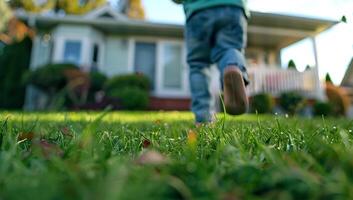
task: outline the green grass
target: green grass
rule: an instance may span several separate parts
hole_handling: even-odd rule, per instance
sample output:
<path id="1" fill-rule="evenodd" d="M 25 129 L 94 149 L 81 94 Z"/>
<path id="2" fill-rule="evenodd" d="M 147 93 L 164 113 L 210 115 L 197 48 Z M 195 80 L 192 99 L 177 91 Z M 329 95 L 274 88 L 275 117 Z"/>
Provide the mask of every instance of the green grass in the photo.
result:
<path id="1" fill-rule="evenodd" d="M 120 112 L 106 113 L 29 113 L 1 112 L 0 117 L 0 200 L 15 199 L 230 199 L 353 199 L 353 122 L 342 119 L 311 119 L 289 118 L 277 116 L 263 116 L 247 115 L 235 118 L 220 116 L 216 125 L 194 128 L 193 117 L 190 113 L 137 113 Z M 141 164 L 141 155 L 152 150 L 160 152 L 165 157 L 166 163 Z M 144 149 L 142 145 L 151 143 L 149 149 Z M 192 137 L 194 132 L 197 136 L 196 143 Z"/>

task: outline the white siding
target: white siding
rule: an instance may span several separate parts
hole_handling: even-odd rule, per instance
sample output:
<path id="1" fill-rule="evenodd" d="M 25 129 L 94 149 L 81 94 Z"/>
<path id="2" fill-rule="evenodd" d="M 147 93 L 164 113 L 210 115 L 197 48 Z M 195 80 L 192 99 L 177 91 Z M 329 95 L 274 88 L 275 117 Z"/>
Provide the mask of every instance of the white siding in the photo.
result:
<path id="1" fill-rule="evenodd" d="M 31 66 L 30 64 L 31 69 L 34 69 L 49 63 L 51 62 L 52 44 L 52 39 L 51 35 L 47 34 L 38 34 L 35 38 L 33 43 L 31 59 Z"/>
<path id="2" fill-rule="evenodd" d="M 104 66 L 100 70 L 108 76 L 113 76 L 119 74 L 124 74 L 129 73 L 128 62 L 128 57 L 129 47 L 128 40 L 126 39 L 121 38 L 117 37 L 108 37 L 106 38 L 105 49 Z"/>
<path id="3" fill-rule="evenodd" d="M 78 63 L 83 67 L 83 69 L 89 70 L 92 65 L 92 59 L 93 45 L 98 44 L 100 49 L 100 53 L 99 58 L 100 56 L 99 68 L 103 68 L 104 62 L 102 62 L 104 53 L 104 35 L 98 31 L 88 26 L 61 25 L 54 30 L 53 37 L 55 42 L 54 44 L 53 61 L 58 63 L 63 62 L 63 56 L 65 41 L 70 40 L 80 41 L 82 45 L 81 58 Z"/>

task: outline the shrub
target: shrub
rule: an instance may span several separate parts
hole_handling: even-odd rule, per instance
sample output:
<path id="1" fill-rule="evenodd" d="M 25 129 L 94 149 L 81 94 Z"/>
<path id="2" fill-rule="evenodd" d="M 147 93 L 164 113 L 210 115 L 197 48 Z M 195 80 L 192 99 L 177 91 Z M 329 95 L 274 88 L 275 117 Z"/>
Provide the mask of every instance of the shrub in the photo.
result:
<path id="1" fill-rule="evenodd" d="M 286 93 L 282 93 L 280 97 L 280 105 L 284 110 L 284 111 L 288 112 L 288 114 L 294 115 L 299 109 L 303 107 L 304 103 L 304 99 L 301 95 L 296 92 L 284 92 Z"/>
<path id="2" fill-rule="evenodd" d="M 3 47 L 2 52 L 0 55 L 0 108 L 11 109 L 20 109 L 23 107 L 25 96 L 25 85 L 21 80 L 22 77 L 29 68 L 30 60 L 32 45 L 32 41 L 29 37 L 25 37 L 22 41 L 13 43 L 13 44 Z"/>
<path id="3" fill-rule="evenodd" d="M 48 97 L 46 104 L 46 109 L 57 110 L 62 109 L 66 106 L 70 107 L 74 101 L 70 98 L 70 94 L 73 94 L 74 92 L 71 87 L 66 91 L 62 90 L 69 84 L 70 79 L 67 75 L 73 73 L 69 70 L 78 71 L 78 67 L 74 65 L 70 64 L 48 64 L 40 67 L 33 71 L 29 71 L 26 75 L 24 79 L 26 84 L 30 84 L 36 87 L 46 93 Z"/>
<path id="4" fill-rule="evenodd" d="M 326 102 L 316 102 L 313 107 L 313 111 L 315 116 L 328 116 L 332 115 L 333 107 L 330 103 Z"/>
<path id="5" fill-rule="evenodd" d="M 26 82 L 27 84 L 31 84 L 49 94 L 53 94 L 53 93 L 57 92 L 65 87 L 67 83 L 67 79 L 65 76 L 64 72 L 67 70 L 74 69 L 78 69 L 78 67 L 74 65 L 70 64 L 48 64 L 28 73 L 26 77 Z"/>
<path id="6" fill-rule="evenodd" d="M 332 105 L 332 111 L 334 115 L 339 116 L 344 116 L 347 114 L 349 106 L 349 100 L 348 98 L 341 89 L 341 88 L 334 86 L 333 84 L 327 83 L 326 86 L 326 92 L 329 103 Z"/>
<path id="7" fill-rule="evenodd" d="M 261 113 L 268 113 L 272 112 L 273 106 L 274 105 L 273 100 L 270 94 L 265 94 L 265 93 L 263 94 L 259 94 L 254 96 L 251 101 L 251 112 L 263 114 Z"/>
<path id="8" fill-rule="evenodd" d="M 124 109 L 131 110 L 145 110 L 147 107 L 149 103 L 149 92 L 136 87 L 126 87 L 121 89 L 117 89 L 110 91 L 109 96 L 110 97 L 119 99 Z"/>
<path id="9" fill-rule="evenodd" d="M 149 91 L 150 87 L 150 83 L 149 79 L 145 76 L 141 74 L 133 74 L 129 75 L 122 75 L 114 77 L 107 81 L 104 88 L 107 93 L 108 93 L 113 90 L 123 89 L 129 87 L 135 87 L 145 91 Z"/>
<path id="10" fill-rule="evenodd" d="M 325 77 L 325 82 L 329 84 L 333 84 L 333 82 L 329 73 L 327 73 Z"/>
<path id="11" fill-rule="evenodd" d="M 89 74 L 90 84 L 91 84 L 90 88 L 90 92 L 92 93 L 97 92 L 103 90 L 104 84 L 106 83 L 107 79 L 107 77 L 103 74 L 99 72 L 90 72 Z"/>

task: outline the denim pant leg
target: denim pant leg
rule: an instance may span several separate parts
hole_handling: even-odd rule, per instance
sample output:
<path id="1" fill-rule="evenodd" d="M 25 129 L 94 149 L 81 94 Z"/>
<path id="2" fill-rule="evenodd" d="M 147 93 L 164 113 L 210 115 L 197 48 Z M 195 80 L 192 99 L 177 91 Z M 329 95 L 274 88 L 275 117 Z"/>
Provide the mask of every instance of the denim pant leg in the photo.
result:
<path id="1" fill-rule="evenodd" d="M 190 85 L 192 100 L 192 110 L 195 115 L 196 119 L 196 122 L 201 123 L 207 122 L 211 122 L 213 118 L 211 109 L 212 105 L 212 96 L 211 94 L 209 84 L 210 86 L 210 78 L 205 71 L 204 69 L 203 71 L 201 67 L 192 66 L 194 67 L 190 67 L 190 76 L 189 74 Z"/>
<path id="2" fill-rule="evenodd" d="M 242 9 L 235 7 L 229 7 L 224 10 L 221 17 L 218 20 L 218 27 L 222 27 L 217 30 L 217 34 L 215 37 L 215 44 L 213 48 L 211 53 L 212 61 L 218 64 L 218 67 L 221 73 L 221 81 L 223 87 L 223 79 L 224 71 L 228 66 L 233 65 L 238 66 L 243 73 L 244 82 L 247 86 L 249 84 L 249 80 L 246 68 L 246 61 L 244 53 L 244 50 L 246 46 L 247 34 L 247 20 L 244 14 Z"/>
<path id="3" fill-rule="evenodd" d="M 196 118 L 196 122 L 202 123 L 212 121 L 213 116 L 211 111 L 212 103 L 212 97 L 210 89 L 210 78 L 206 71 L 210 65 L 210 48 L 207 35 L 208 35 L 207 22 L 207 17 L 201 13 L 194 16 L 188 20 L 186 27 L 186 32 L 187 60 L 190 70 L 189 77 L 192 102 L 191 108 Z"/>

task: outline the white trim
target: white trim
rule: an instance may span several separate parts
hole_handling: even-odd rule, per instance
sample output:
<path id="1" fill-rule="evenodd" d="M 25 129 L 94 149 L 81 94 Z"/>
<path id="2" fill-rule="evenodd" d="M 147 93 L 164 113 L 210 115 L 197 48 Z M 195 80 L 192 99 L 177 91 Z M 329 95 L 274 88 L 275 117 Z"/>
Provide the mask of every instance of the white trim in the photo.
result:
<path id="1" fill-rule="evenodd" d="M 135 39 L 132 38 L 128 38 L 128 67 L 127 71 L 130 73 L 133 73 L 134 71 L 134 62 L 135 46 Z"/>
<path id="2" fill-rule="evenodd" d="M 155 71 L 156 75 L 155 77 L 156 77 L 155 85 L 156 83 L 155 89 L 154 96 L 161 96 L 161 93 L 163 89 L 163 70 L 161 70 L 163 66 L 162 63 L 163 60 L 161 55 L 163 55 L 163 50 L 162 45 L 163 47 L 163 42 L 159 41 L 157 43 L 156 60 L 156 67 Z"/>
<path id="3" fill-rule="evenodd" d="M 76 63 L 85 71 L 89 71 L 93 65 L 93 59 L 92 61 L 93 51 L 93 47 L 96 43 L 99 48 L 98 62 L 97 65 L 98 70 L 100 70 L 104 67 L 105 57 L 105 39 L 104 35 L 100 32 L 91 27 L 80 27 L 83 31 L 68 32 L 72 26 L 59 26 L 55 32 L 54 30 L 53 39 L 54 45 L 53 52 L 53 56 L 52 58 L 53 62 L 58 63 L 64 62 L 64 55 L 65 45 L 66 41 L 77 41 L 81 43 L 81 55 L 80 60 Z M 64 30 L 64 33 L 61 32 Z"/>
<path id="4" fill-rule="evenodd" d="M 84 18 L 89 19 L 94 19 L 98 18 L 104 14 L 108 14 L 112 16 L 113 18 L 113 19 L 117 20 L 128 19 L 125 16 L 113 10 L 113 9 L 108 3 L 107 5 L 100 7 L 90 12 L 84 16 Z"/>
<path id="5" fill-rule="evenodd" d="M 85 37 L 82 39 L 83 41 L 81 55 L 81 62 L 80 60 L 81 65 L 80 65 L 85 71 L 89 71 L 91 66 L 91 50 L 90 46 L 91 42 L 90 38 L 86 37 Z"/>
<path id="6" fill-rule="evenodd" d="M 153 96 L 154 95 L 157 93 L 159 85 L 158 84 L 158 64 L 159 66 L 158 59 L 159 61 L 158 53 L 159 43 L 158 39 L 154 38 L 142 37 L 134 37 L 131 42 L 132 42 L 132 48 L 131 63 L 130 70 L 133 72 L 137 71 L 136 70 L 135 61 L 136 45 L 138 42 L 145 43 L 151 43 L 155 44 L 156 49 L 155 56 L 155 72 L 154 76 L 156 80 L 154 82 L 154 88 L 151 92 Z"/>
<path id="7" fill-rule="evenodd" d="M 322 84 L 320 80 L 319 71 L 319 67 L 318 50 L 316 40 L 316 38 L 315 37 L 311 37 L 312 45 L 313 47 L 313 51 L 315 59 L 315 66 L 314 70 L 316 81 L 315 79 L 316 84 L 315 85 L 316 92 L 316 96 L 319 100 L 323 101 L 327 99 L 326 98 L 324 90 Z"/>
<path id="8" fill-rule="evenodd" d="M 305 38 L 311 36 L 315 34 L 315 32 L 311 31 L 298 30 L 296 29 L 285 28 L 267 27 L 259 26 L 249 25 L 248 30 L 249 33 L 254 33 L 267 34 L 273 36 L 279 36 L 294 37 L 296 38 L 301 37 Z"/>
<path id="9" fill-rule="evenodd" d="M 65 45 L 67 41 L 76 41 L 81 43 L 81 49 L 80 56 L 80 60 L 78 61 L 79 65 L 85 67 L 86 65 L 87 64 L 83 62 L 87 60 L 87 51 L 89 50 L 87 47 L 88 43 L 88 39 L 77 36 L 58 36 L 60 37 L 56 37 L 55 41 L 54 58 L 54 62 L 64 62 L 64 57 Z"/>
<path id="10" fill-rule="evenodd" d="M 154 90 L 150 93 L 154 96 L 164 98 L 189 98 L 190 94 L 188 84 L 188 68 L 186 62 L 186 49 L 184 41 L 179 39 L 162 38 L 148 37 L 144 37 L 137 36 L 128 38 L 129 45 L 128 54 L 128 71 L 132 73 L 135 71 L 134 62 L 135 51 L 135 47 L 137 42 L 144 42 L 155 43 L 156 47 L 156 60 L 155 79 L 156 77 L 154 88 Z M 163 76 L 164 72 L 163 67 L 163 45 L 168 43 L 177 44 L 181 46 L 182 64 L 182 86 L 180 90 L 174 89 L 163 88 Z"/>
<path id="11" fill-rule="evenodd" d="M 157 95 L 161 96 L 176 97 L 186 97 L 188 96 L 188 92 L 187 85 L 188 87 L 187 80 L 186 63 L 184 62 L 185 58 L 184 53 L 184 47 L 183 42 L 175 41 L 161 41 L 160 44 L 160 51 L 158 55 L 159 55 L 160 60 L 159 65 L 157 69 L 159 72 L 160 76 L 158 77 L 159 79 L 159 85 L 160 87 L 158 91 Z M 163 77 L 165 73 L 164 65 L 164 46 L 162 46 L 167 44 L 177 45 L 180 47 L 181 51 L 181 65 L 182 63 L 181 70 L 181 88 L 177 89 L 167 88 L 164 85 L 164 78 L 166 77 Z"/>

